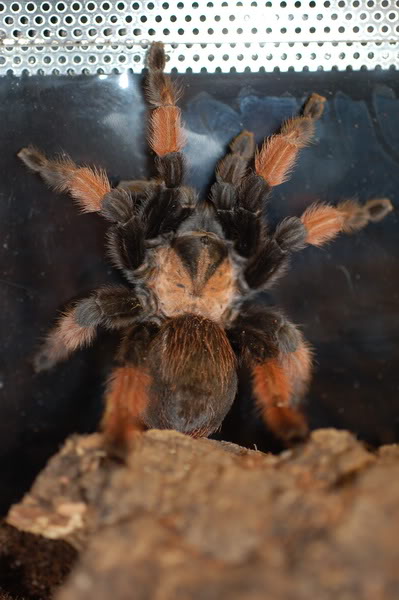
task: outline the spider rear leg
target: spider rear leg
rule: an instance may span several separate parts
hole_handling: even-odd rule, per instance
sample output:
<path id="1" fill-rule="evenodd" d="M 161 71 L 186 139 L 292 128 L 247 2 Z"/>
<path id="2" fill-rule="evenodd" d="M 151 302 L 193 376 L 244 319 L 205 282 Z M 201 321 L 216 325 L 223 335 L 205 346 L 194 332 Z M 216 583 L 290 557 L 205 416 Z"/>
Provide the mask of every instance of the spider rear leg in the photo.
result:
<path id="1" fill-rule="evenodd" d="M 135 434 L 146 430 L 140 416 L 148 404 L 148 395 L 151 379 L 147 371 L 141 367 L 131 366 L 118 367 L 114 370 L 110 379 L 105 397 L 105 411 L 101 425 L 107 446 L 111 448 L 113 452 L 124 453 L 128 448 Z"/>
<path id="2" fill-rule="evenodd" d="M 306 343 L 302 342 L 293 353 L 281 354 L 279 358 L 271 359 L 253 367 L 252 371 L 253 381 L 253 389 L 257 404 L 267 425 L 275 435 L 286 443 L 291 444 L 304 439 L 308 433 L 308 427 L 305 417 L 298 407 L 307 389 L 311 373 L 311 353 Z"/>
<path id="3" fill-rule="evenodd" d="M 306 437 L 308 429 L 305 418 L 297 406 L 306 392 L 311 372 L 311 354 L 298 329 L 280 313 L 270 307 L 252 307 L 248 312 L 244 306 L 240 316 L 235 320 L 232 327 L 228 332 L 230 341 L 238 354 L 241 362 L 247 366 L 252 374 L 253 391 L 256 402 L 267 425 L 277 437 L 289 444 Z"/>
<path id="4" fill-rule="evenodd" d="M 81 300 L 63 314 L 55 326 L 47 335 L 44 343 L 34 358 L 34 369 L 38 372 L 52 368 L 57 363 L 66 359 L 71 353 L 80 348 L 91 344 L 95 338 L 97 326 L 102 325 L 110 329 L 125 327 L 133 322 L 143 311 L 143 301 L 130 289 L 115 286 L 97 289 L 90 297 Z"/>
<path id="5" fill-rule="evenodd" d="M 142 419 L 142 415 L 146 410 L 149 400 L 149 396 L 152 379 L 147 366 L 147 355 L 151 342 L 159 328 L 151 323 L 141 323 L 132 327 L 123 340 L 118 355 L 119 366 L 114 369 L 109 382 L 105 396 L 105 410 L 101 425 L 107 445 L 113 453 L 124 454 L 128 449 L 135 435 L 141 432 L 146 428 Z"/>

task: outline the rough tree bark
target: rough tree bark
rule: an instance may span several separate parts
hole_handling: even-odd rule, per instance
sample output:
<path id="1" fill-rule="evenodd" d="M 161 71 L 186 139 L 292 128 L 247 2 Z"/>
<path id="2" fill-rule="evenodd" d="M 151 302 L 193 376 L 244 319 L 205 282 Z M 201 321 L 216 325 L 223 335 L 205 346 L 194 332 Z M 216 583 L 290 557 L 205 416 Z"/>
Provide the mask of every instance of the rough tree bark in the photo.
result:
<path id="1" fill-rule="evenodd" d="M 258 600 L 268 598 L 275 600 L 350 600 L 397 600 L 399 594 L 399 448 L 395 446 L 382 447 L 377 454 L 369 453 L 348 431 L 316 430 L 304 445 L 275 456 L 244 449 L 234 445 L 206 440 L 194 440 L 174 432 L 153 430 L 138 437 L 125 465 L 112 460 L 103 451 L 101 435 L 70 438 L 37 479 L 31 491 L 20 504 L 13 507 L 7 519 L 9 529 L 23 531 L 45 543 L 62 544 L 79 552 L 80 556 L 63 586 L 55 594 L 56 600 L 131 600 Z"/>

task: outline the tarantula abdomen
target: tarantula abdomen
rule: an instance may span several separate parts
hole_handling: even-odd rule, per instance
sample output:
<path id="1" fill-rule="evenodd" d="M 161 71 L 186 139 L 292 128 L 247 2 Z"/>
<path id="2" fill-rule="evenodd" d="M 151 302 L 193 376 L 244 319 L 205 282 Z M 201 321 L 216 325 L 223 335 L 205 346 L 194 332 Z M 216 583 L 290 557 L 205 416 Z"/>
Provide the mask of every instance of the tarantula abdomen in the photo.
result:
<path id="1" fill-rule="evenodd" d="M 218 429 L 230 408 L 235 397 L 237 388 L 236 359 L 230 344 L 223 329 L 213 321 L 200 316 L 187 314 L 168 321 L 163 325 L 151 344 L 147 358 L 148 368 L 152 381 L 150 387 L 147 407 L 141 417 L 148 427 L 174 429 L 195 436 L 209 435 Z"/>

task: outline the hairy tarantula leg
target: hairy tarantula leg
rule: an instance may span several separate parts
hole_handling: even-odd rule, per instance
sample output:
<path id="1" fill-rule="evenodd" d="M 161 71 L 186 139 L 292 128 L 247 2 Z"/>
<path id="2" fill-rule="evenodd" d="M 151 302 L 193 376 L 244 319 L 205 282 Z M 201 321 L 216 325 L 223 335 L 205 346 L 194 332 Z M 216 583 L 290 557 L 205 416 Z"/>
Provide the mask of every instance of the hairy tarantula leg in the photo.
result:
<path id="1" fill-rule="evenodd" d="M 211 200 L 216 209 L 217 217 L 223 228 L 226 237 L 235 242 L 235 248 L 240 255 L 247 258 L 256 252 L 265 229 L 265 225 L 261 216 L 262 211 L 268 199 L 270 192 L 270 187 L 264 179 L 255 173 L 251 173 L 245 177 L 238 188 L 231 183 L 217 182 L 212 186 Z"/>
<path id="2" fill-rule="evenodd" d="M 20 150 L 18 156 L 29 169 L 39 174 L 49 186 L 60 192 L 69 192 L 72 197 L 77 201 L 83 212 L 95 212 L 101 209 L 102 201 L 104 196 L 111 191 L 111 187 L 107 177 L 104 171 L 94 168 L 77 166 L 67 155 L 60 158 L 51 160 L 46 158 L 45 155 L 33 147 L 29 146 Z"/>
<path id="3" fill-rule="evenodd" d="M 180 152 L 184 144 L 184 139 L 181 127 L 181 114 L 180 109 L 176 106 L 176 102 L 179 96 L 179 92 L 173 81 L 163 72 L 166 64 L 166 57 L 163 43 L 157 42 L 152 44 L 148 57 L 148 61 L 149 71 L 146 84 L 147 99 L 152 106 L 156 107 L 151 116 L 151 131 L 150 144 L 155 153 L 160 157 L 172 152 Z"/>
<path id="4" fill-rule="evenodd" d="M 281 261 L 284 258 L 278 247 L 273 247 L 275 242 L 265 242 L 261 245 L 264 229 L 260 216 L 269 196 L 270 188 L 285 181 L 300 149 L 310 143 L 314 130 L 314 121 L 320 117 L 323 111 L 325 99 L 317 94 L 313 94 L 306 103 L 302 115 L 286 122 L 283 126 L 280 133 L 268 139 L 255 157 L 255 172 L 244 177 L 243 163 L 228 157 L 222 161 L 222 174 L 235 182 L 233 183 L 217 181 L 212 188 L 212 194 L 211 199 L 217 210 L 217 214 L 227 237 L 235 241 L 237 251 L 243 256 L 248 257 L 257 252 L 262 255 L 260 261 L 255 259 L 256 264 L 262 261 L 263 255 L 270 256 L 270 251 L 276 256 L 281 255 Z M 238 147 L 242 146 L 243 140 L 238 137 Z M 236 185 L 237 181 L 242 181 L 238 191 Z M 250 272 L 254 265 L 253 260 L 248 268 Z M 273 269 L 278 267 L 274 260 Z M 265 253 L 265 243 L 269 246 Z"/>
<path id="5" fill-rule="evenodd" d="M 143 367 L 130 365 L 116 368 L 111 377 L 105 397 L 105 411 L 101 425 L 107 445 L 114 451 L 124 452 L 135 434 L 143 431 L 145 427 L 140 418 L 148 403 L 148 393 L 151 382 L 151 377 Z"/>
<path id="6" fill-rule="evenodd" d="M 303 438 L 307 432 L 306 420 L 297 407 L 306 392 L 311 372 L 311 353 L 299 330 L 280 313 L 271 307 L 243 305 L 240 314 L 233 322 L 228 332 L 229 339 L 242 364 L 249 368 L 252 373 L 254 394 L 257 403 L 268 426 L 279 437 L 288 442 Z"/>
<path id="7" fill-rule="evenodd" d="M 258 406 L 266 423 L 275 435 L 288 444 L 302 440 L 307 436 L 308 428 L 305 417 L 297 407 L 298 404 L 306 392 L 311 373 L 311 351 L 303 340 L 294 352 L 287 354 L 282 354 L 279 358 L 269 360 L 252 368 L 253 381 L 253 387 Z"/>
<path id="8" fill-rule="evenodd" d="M 317 246 L 320 246 L 334 238 L 341 232 L 351 232 L 360 230 L 370 222 L 377 222 L 383 219 L 393 208 L 389 199 L 385 198 L 379 198 L 370 200 L 363 206 L 353 200 L 345 201 L 334 207 L 328 205 L 318 204 L 311 205 L 302 215 L 301 220 L 307 232 L 306 243 Z"/>
<path id="9" fill-rule="evenodd" d="M 254 136 L 251 132 L 243 131 L 235 138 L 230 145 L 231 152 L 226 155 L 219 163 L 216 170 L 216 182 L 212 185 L 210 199 L 216 209 L 218 217 L 225 231 L 225 234 L 231 239 L 239 237 L 238 233 L 242 226 L 242 216 L 235 213 L 238 197 L 238 188 L 246 172 L 249 160 L 253 157 L 255 150 L 255 143 Z M 241 227 L 237 224 L 240 222 Z"/>
<path id="10" fill-rule="evenodd" d="M 151 147 L 157 155 L 156 165 L 161 179 L 165 181 L 166 187 L 177 187 L 182 184 L 184 173 L 184 163 L 181 151 L 185 142 L 181 122 L 181 111 L 176 105 L 179 95 L 179 91 L 176 85 L 164 72 L 166 57 L 163 43 L 157 42 L 152 44 L 148 57 L 149 71 L 146 84 L 147 99 L 154 108 L 150 121 L 150 137 L 149 142 Z"/>
<path id="11" fill-rule="evenodd" d="M 47 335 L 45 341 L 33 360 L 34 369 L 37 373 L 51 368 L 60 361 L 66 360 L 71 353 L 80 348 L 91 344 L 94 339 L 97 325 L 85 326 L 80 325 L 76 316 L 75 307 L 64 312 L 57 324 Z"/>
<path id="12" fill-rule="evenodd" d="M 243 304 L 239 313 L 227 331 L 230 342 L 239 358 L 239 362 L 251 367 L 255 364 L 262 363 L 266 360 L 276 358 L 282 354 L 294 352 L 301 342 L 302 336 L 298 330 L 286 317 L 273 307 L 248 305 Z"/>
<path id="13" fill-rule="evenodd" d="M 147 355 L 152 341 L 159 330 L 159 326 L 148 322 L 143 322 L 135 325 L 130 329 L 123 339 L 117 356 L 119 365 L 112 373 L 105 396 L 105 411 L 102 421 L 102 429 L 108 446 L 113 453 L 124 454 L 135 434 L 141 432 L 145 427 L 141 417 L 148 405 L 150 388 L 152 384 L 152 379 L 147 368 Z"/>
<path id="14" fill-rule="evenodd" d="M 340 212 L 344 215 L 344 231 L 349 233 L 358 231 L 364 227 L 370 222 L 374 223 L 382 220 L 393 210 L 393 206 L 389 198 L 375 198 L 367 201 L 364 205 L 360 205 L 356 200 L 347 200 L 339 203 L 337 207 Z"/>
<path id="15" fill-rule="evenodd" d="M 309 145 L 314 134 L 315 125 L 315 121 L 321 117 L 324 108 L 325 98 L 316 94 L 312 94 L 308 100 L 304 107 L 302 116 L 296 117 L 284 123 L 279 134 L 274 135 L 267 139 L 260 150 L 257 154 L 255 160 L 255 172 L 265 179 L 270 186 L 276 186 L 286 181 L 295 163 L 299 150 Z"/>
<path id="16" fill-rule="evenodd" d="M 234 138 L 230 145 L 231 152 L 225 155 L 223 159 L 219 163 L 216 170 L 217 182 L 231 184 L 235 186 L 239 185 L 245 174 L 248 166 L 248 162 L 252 159 L 255 153 L 255 140 L 253 132 L 243 130 L 238 136 Z"/>
<path id="17" fill-rule="evenodd" d="M 249 261 L 245 271 L 245 277 L 249 286 L 255 289 L 265 285 L 272 285 L 285 271 L 288 265 L 291 252 L 301 250 L 307 245 L 321 246 L 333 239 L 341 232 L 350 233 L 360 230 L 370 222 L 378 222 L 393 210 L 392 202 L 387 198 L 377 198 L 368 201 L 363 206 L 353 200 L 344 201 L 335 207 L 324 204 L 313 204 L 304 212 L 301 218 L 291 217 L 284 219 L 277 227 L 273 236 L 266 238 L 256 253 Z"/>
<path id="18" fill-rule="evenodd" d="M 105 287 L 97 290 L 89 297 L 81 300 L 63 314 L 54 328 L 49 332 L 43 345 L 33 360 L 36 372 L 49 369 L 59 362 L 66 359 L 72 352 L 84 346 L 90 345 L 95 336 L 97 326 L 102 325 L 110 329 L 124 327 L 132 323 L 142 312 L 142 303 L 131 289 L 121 287 Z"/>

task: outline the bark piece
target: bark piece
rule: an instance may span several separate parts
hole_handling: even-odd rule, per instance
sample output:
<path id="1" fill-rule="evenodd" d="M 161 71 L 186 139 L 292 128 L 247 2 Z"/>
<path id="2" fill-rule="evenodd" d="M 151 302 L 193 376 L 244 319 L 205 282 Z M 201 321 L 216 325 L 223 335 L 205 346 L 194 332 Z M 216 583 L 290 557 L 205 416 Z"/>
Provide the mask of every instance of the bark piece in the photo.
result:
<path id="1" fill-rule="evenodd" d="M 57 594 L 57 600 L 116 599 L 153 600 L 255 600 L 269 598 L 276 600 L 340 599 L 389 600 L 399 597 L 399 546 L 396 533 L 399 529 L 399 450 L 393 446 L 383 448 L 374 456 L 347 431 L 315 430 L 306 444 L 275 456 L 205 439 L 194 440 L 175 432 L 152 430 L 138 437 L 125 465 L 106 457 L 100 436 L 73 437 L 49 463 L 23 501 L 10 511 L 8 521 L 15 526 L 67 541 L 82 550 L 80 559 L 66 583 Z"/>

